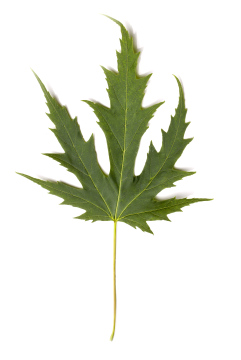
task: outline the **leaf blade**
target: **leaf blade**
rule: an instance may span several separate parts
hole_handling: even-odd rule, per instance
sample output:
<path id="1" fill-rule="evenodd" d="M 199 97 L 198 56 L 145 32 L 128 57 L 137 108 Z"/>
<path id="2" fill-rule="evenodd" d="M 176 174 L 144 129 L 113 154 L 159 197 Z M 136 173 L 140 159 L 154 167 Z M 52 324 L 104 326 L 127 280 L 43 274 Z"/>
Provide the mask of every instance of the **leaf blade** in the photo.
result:
<path id="1" fill-rule="evenodd" d="M 106 207 L 108 213 L 112 217 L 111 207 L 112 199 L 108 196 L 111 180 L 104 174 L 99 165 L 96 154 L 93 135 L 89 139 L 88 141 L 85 141 L 80 130 L 77 120 L 77 118 L 73 119 L 69 116 L 67 109 L 63 106 L 61 106 L 55 98 L 51 96 L 38 76 L 34 73 L 35 76 L 38 81 L 47 101 L 50 112 L 49 117 L 56 127 L 55 129 L 51 129 L 54 134 L 65 151 L 65 154 L 60 155 L 54 154 L 52 156 L 47 155 L 58 161 L 70 171 L 74 173 L 85 189 L 96 193 L 96 196 L 101 198 Z M 76 171 L 72 171 L 74 167 Z M 63 157 L 65 157 L 65 162 L 63 158 Z"/>
<path id="2" fill-rule="evenodd" d="M 148 123 L 156 111 L 164 102 L 160 102 L 145 108 L 141 107 L 147 84 L 151 74 L 140 77 L 137 73 L 137 64 L 140 53 L 134 50 L 132 37 L 119 21 L 107 16 L 120 26 L 122 36 L 120 40 L 121 51 L 117 53 L 118 73 L 102 67 L 108 84 L 108 93 L 110 101 L 110 107 L 104 106 L 100 103 L 88 100 L 83 100 L 94 110 L 107 141 L 110 163 L 110 174 L 105 174 L 98 163 L 93 134 L 86 142 L 83 137 L 76 118 L 72 119 L 69 114 L 66 107 L 62 106 L 47 90 L 38 76 L 34 73 L 44 93 L 50 113 L 47 114 L 56 127 L 52 130 L 63 149 L 64 153 L 43 154 L 58 162 L 77 177 L 84 188 L 77 190 L 87 198 L 103 211 L 105 215 L 96 213 L 90 209 L 77 218 L 93 221 L 111 219 L 115 221 L 122 221 L 131 226 L 138 227 L 145 231 L 152 233 L 146 221 L 153 220 L 169 220 L 163 208 L 163 203 L 156 198 L 157 194 L 166 188 L 173 187 L 175 182 L 195 173 L 176 169 L 175 163 L 192 139 L 185 139 L 184 134 L 189 123 L 185 122 L 186 112 L 184 94 L 180 80 L 175 76 L 179 89 L 179 101 L 167 132 L 162 130 L 162 147 L 158 153 L 151 142 L 145 165 L 142 172 L 139 176 L 135 176 L 134 171 L 135 162 L 141 139 L 148 127 Z M 183 203 L 173 198 L 169 201 L 177 201 L 168 211 L 180 211 L 181 207 L 200 201 L 206 201 L 210 199 L 182 199 Z M 50 187 L 50 183 L 21 174 L 24 176 L 46 188 Z M 64 187 L 63 183 L 57 183 L 59 187 Z"/>

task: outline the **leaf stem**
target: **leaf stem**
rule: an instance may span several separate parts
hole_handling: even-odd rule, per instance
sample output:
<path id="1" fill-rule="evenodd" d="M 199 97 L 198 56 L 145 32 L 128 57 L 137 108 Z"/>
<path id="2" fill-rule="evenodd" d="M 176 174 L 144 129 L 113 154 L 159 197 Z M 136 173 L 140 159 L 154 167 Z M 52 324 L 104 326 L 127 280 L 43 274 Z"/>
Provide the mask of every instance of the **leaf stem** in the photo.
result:
<path id="1" fill-rule="evenodd" d="M 112 341 L 114 337 L 115 332 L 116 314 L 116 230 L 117 220 L 115 220 L 114 223 L 114 230 L 113 247 L 113 286 L 114 304 L 114 313 L 113 324 L 113 328 L 112 333 L 110 339 Z"/>

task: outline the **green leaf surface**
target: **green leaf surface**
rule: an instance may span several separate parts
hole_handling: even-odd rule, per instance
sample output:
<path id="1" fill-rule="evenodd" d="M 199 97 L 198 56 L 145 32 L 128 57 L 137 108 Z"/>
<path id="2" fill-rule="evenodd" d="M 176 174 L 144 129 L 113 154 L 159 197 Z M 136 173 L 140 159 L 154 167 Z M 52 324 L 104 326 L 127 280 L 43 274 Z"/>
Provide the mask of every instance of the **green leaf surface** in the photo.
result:
<path id="1" fill-rule="evenodd" d="M 192 139 L 184 139 L 186 129 L 189 123 L 185 121 L 187 112 L 182 85 L 179 79 L 175 76 L 179 90 L 179 101 L 167 132 L 162 130 L 162 145 L 159 153 L 151 142 L 145 165 L 142 172 L 139 176 L 135 176 L 134 171 L 136 158 L 142 136 L 148 128 L 148 124 L 155 112 L 164 102 L 160 102 L 148 107 L 142 107 L 142 103 L 146 86 L 151 75 L 141 76 L 137 75 L 137 64 L 140 53 L 135 51 L 133 45 L 133 40 L 123 25 L 117 20 L 109 18 L 120 26 L 122 37 L 120 41 L 121 51 L 117 53 L 118 73 L 102 67 L 107 80 L 110 103 L 109 107 L 93 101 L 84 100 L 93 110 L 98 119 L 98 123 L 105 135 L 107 142 L 110 164 L 110 173 L 105 175 L 98 162 L 93 135 L 85 142 L 76 118 L 72 119 L 66 108 L 59 103 L 48 91 L 38 76 L 34 73 L 44 94 L 49 111 L 48 116 L 54 125 L 53 132 L 63 149 L 63 153 L 43 154 L 58 162 L 77 177 L 80 183 L 80 187 L 75 187 L 62 182 L 40 180 L 24 174 L 19 174 L 47 189 L 50 193 L 63 199 L 62 204 L 70 205 L 85 210 L 83 214 L 77 217 L 79 219 L 97 221 L 114 221 L 114 322 L 111 340 L 113 339 L 115 328 L 116 302 L 115 281 L 116 235 L 116 223 L 120 221 L 146 232 L 152 233 L 147 221 L 162 220 L 169 221 L 168 215 L 174 212 L 180 212 L 183 207 L 198 202 L 210 200 L 198 198 L 186 199 L 188 198 L 178 199 L 174 197 L 167 200 L 158 200 L 157 195 L 163 190 L 174 186 L 175 182 L 195 173 L 177 169 L 174 165 Z"/>
<path id="2" fill-rule="evenodd" d="M 179 88 L 179 102 L 174 117 L 171 117 L 171 122 L 167 132 L 162 131 L 162 147 L 158 153 L 151 142 L 144 169 L 138 177 L 134 175 L 135 162 L 141 139 L 148 127 L 148 123 L 163 102 L 144 108 L 142 104 L 146 86 L 151 74 L 143 77 L 138 76 L 136 69 L 140 53 L 134 50 L 132 37 L 120 22 L 111 18 L 120 26 L 122 35 L 120 42 L 122 51 L 117 52 L 118 72 L 110 71 L 102 66 L 108 85 L 108 93 L 110 101 L 110 108 L 96 102 L 84 100 L 94 111 L 98 119 L 98 123 L 106 137 L 110 162 L 110 171 L 108 175 L 103 172 L 98 162 L 95 147 L 93 135 L 85 142 L 76 118 L 71 119 L 66 107 L 62 106 L 47 90 L 38 76 L 34 73 L 41 87 L 46 99 L 49 110 L 49 117 L 55 126 L 52 130 L 64 150 L 65 153 L 43 154 L 57 161 L 76 176 L 83 188 L 78 189 L 63 183 L 38 180 L 26 175 L 20 174 L 48 189 L 50 193 L 63 198 L 65 204 L 72 205 L 87 211 L 77 218 L 87 220 L 108 220 L 121 221 L 133 227 L 152 233 L 146 221 L 159 220 L 169 220 L 167 215 L 195 202 L 204 201 L 209 199 L 173 199 L 162 201 L 157 199 L 156 195 L 166 188 L 173 187 L 175 182 L 195 173 L 175 169 L 174 165 L 191 139 L 184 139 L 185 131 L 189 123 L 185 122 L 186 114 L 185 101 L 182 86 L 179 79 L 175 77 Z M 78 197 L 73 197 L 73 192 L 78 193 Z"/>

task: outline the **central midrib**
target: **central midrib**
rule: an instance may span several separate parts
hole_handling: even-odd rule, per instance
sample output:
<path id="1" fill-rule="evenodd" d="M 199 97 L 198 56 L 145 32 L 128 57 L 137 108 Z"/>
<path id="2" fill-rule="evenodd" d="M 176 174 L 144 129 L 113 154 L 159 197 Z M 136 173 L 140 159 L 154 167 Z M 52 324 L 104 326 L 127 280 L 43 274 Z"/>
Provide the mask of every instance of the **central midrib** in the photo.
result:
<path id="1" fill-rule="evenodd" d="M 124 129 L 124 142 L 122 160 L 122 164 L 120 176 L 119 190 L 118 195 L 116 207 L 115 216 L 115 220 L 117 220 L 117 214 L 119 203 L 121 192 L 122 179 L 124 166 L 125 155 L 126 149 L 125 150 L 126 142 L 126 130 L 127 112 L 127 85 L 128 67 L 128 47 L 126 43 L 126 65 L 127 63 L 126 70 L 126 93 L 125 110 Z"/>

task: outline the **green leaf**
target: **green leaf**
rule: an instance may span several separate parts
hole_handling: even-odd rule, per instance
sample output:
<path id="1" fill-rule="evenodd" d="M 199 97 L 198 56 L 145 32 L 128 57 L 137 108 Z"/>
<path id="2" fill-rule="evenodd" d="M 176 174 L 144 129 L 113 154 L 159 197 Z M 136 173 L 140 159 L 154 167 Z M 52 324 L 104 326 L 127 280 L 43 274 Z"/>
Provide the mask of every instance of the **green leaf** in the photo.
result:
<path id="1" fill-rule="evenodd" d="M 40 85 L 46 99 L 49 110 L 49 116 L 55 127 L 51 129 L 65 152 L 45 155 L 55 160 L 76 176 L 80 183 L 80 188 L 74 187 L 62 182 L 44 181 L 23 174 L 19 174 L 40 185 L 54 195 L 58 196 L 64 200 L 62 204 L 71 205 L 85 210 L 84 214 L 80 215 L 78 219 L 97 221 L 113 220 L 115 225 L 114 242 L 115 249 L 116 234 L 116 222 L 121 221 L 135 228 L 139 227 L 142 231 L 153 233 L 146 221 L 163 220 L 169 221 L 168 214 L 180 211 L 183 207 L 197 202 L 210 200 L 197 198 L 158 200 L 157 195 L 166 188 L 173 187 L 175 182 L 195 173 L 176 169 L 174 165 L 192 139 L 184 139 L 186 129 L 189 123 L 185 121 L 187 111 L 181 82 L 175 76 L 179 89 L 179 102 L 167 132 L 162 131 L 162 147 L 158 153 L 151 142 L 144 169 L 139 176 L 135 176 L 134 171 L 136 158 L 142 136 L 148 128 L 148 124 L 155 112 L 164 102 L 159 102 L 154 105 L 143 108 L 142 103 L 146 87 L 151 74 L 146 76 L 138 76 L 136 69 L 140 53 L 134 50 L 132 37 L 120 22 L 110 18 L 120 26 L 122 37 L 120 41 L 121 51 L 117 52 L 118 68 L 117 73 L 102 67 L 108 84 L 108 93 L 110 101 L 110 107 L 103 106 L 101 103 L 84 100 L 94 111 L 98 119 L 98 123 L 105 135 L 107 141 L 110 163 L 110 172 L 106 175 L 102 170 L 97 159 L 93 135 L 86 142 L 83 137 L 76 118 L 72 119 L 66 108 L 59 103 L 47 90 L 38 76 L 34 73 Z M 115 254 L 114 256 L 114 273 L 115 271 Z M 114 335 L 113 328 L 112 339 Z"/>

